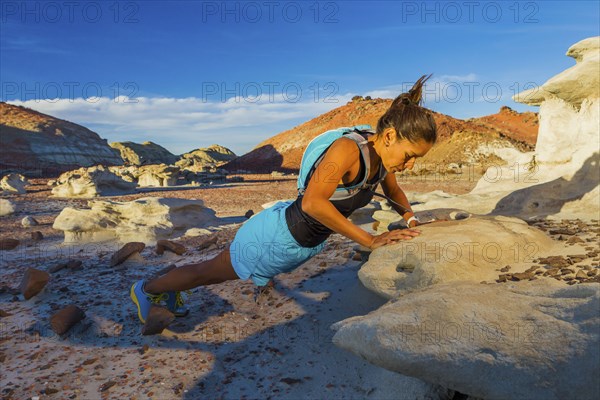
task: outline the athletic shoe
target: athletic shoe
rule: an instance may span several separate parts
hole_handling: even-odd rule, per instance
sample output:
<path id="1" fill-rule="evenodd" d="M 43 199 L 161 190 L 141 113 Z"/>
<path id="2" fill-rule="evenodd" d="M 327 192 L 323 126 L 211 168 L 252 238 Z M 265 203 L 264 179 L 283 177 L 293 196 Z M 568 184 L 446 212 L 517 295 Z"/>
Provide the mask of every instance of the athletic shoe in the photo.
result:
<path id="1" fill-rule="evenodd" d="M 145 280 L 139 280 L 132 285 L 130 291 L 130 296 L 132 300 L 136 305 L 138 310 L 138 316 L 141 322 L 144 323 L 149 313 L 150 309 L 153 304 L 157 304 L 161 301 L 167 299 L 168 295 L 167 293 L 155 294 L 151 294 L 144 291 Z"/>
<path id="2" fill-rule="evenodd" d="M 168 295 L 165 302 L 168 310 L 173 313 L 177 317 L 184 317 L 188 315 L 189 309 L 185 307 L 183 298 L 180 291 L 170 291 L 165 293 Z M 188 295 L 192 293 L 189 291 L 185 291 Z"/>

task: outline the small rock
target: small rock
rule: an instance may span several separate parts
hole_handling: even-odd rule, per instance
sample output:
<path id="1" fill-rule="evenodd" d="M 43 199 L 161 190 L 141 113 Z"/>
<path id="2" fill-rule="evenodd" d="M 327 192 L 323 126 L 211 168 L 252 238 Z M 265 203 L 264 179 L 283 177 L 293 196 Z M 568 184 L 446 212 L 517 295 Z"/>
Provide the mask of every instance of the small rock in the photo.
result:
<path id="1" fill-rule="evenodd" d="M 141 242 L 130 242 L 126 244 L 111 257 L 111 266 L 115 266 L 120 264 L 124 262 L 128 258 L 135 253 L 139 253 L 145 248 L 145 244 Z"/>
<path id="2" fill-rule="evenodd" d="M 78 271 L 83 269 L 81 260 L 70 260 L 66 262 L 64 262 L 64 261 L 57 264 L 56 264 L 47 270 L 51 273 L 55 273 L 65 268 L 75 271 Z"/>
<path id="3" fill-rule="evenodd" d="M 507 272 L 509 271 L 511 267 L 510 265 L 507 265 L 499 270 L 502 272 Z"/>
<path id="4" fill-rule="evenodd" d="M 566 242 L 570 244 L 580 243 L 584 243 L 586 242 L 577 236 L 573 236 L 566 241 Z"/>
<path id="5" fill-rule="evenodd" d="M 591 277 L 590 277 L 585 281 L 583 282 L 587 283 L 600 282 L 600 274 L 598 274 Z"/>
<path id="6" fill-rule="evenodd" d="M 81 260 L 71 260 L 67 262 L 66 267 L 67 268 L 73 271 L 76 271 L 83 270 L 83 264 Z"/>
<path id="7" fill-rule="evenodd" d="M 149 351 L 149 346 L 148 344 L 144 344 L 138 351 L 139 351 L 139 353 L 143 355 L 144 354 Z"/>
<path id="8" fill-rule="evenodd" d="M 150 309 L 148 316 L 144 325 L 142 329 L 142 335 L 149 335 L 160 334 L 175 318 L 174 314 L 173 314 L 165 308 L 153 305 Z"/>
<path id="9" fill-rule="evenodd" d="M 362 257 L 361 253 L 360 253 L 357 252 L 353 254 L 352 259 L 352 260 L 357 261 L 362 261 Z"/>
<path id="10" fill-rule="evenodd" d="M 170 251 L 178 255 L 182 255 L 186 252 L 186 248 L 182 244 L 167 240 L 158 240 L 156 246 L 156 253 L 161 256 L 164 252 L 166 250 Z"/>
<path id="11" fill-rule="evenodd" d="M 32 268 L 28 268 L 25 273 L 21 282 L 20 286 L 20 290 L 26 300 L 27 300 L 39 293 L 45 286 L 49 280 L 50 276 L 47 272 Z"/>
<path id="12" fill-rule="evenodd" d="M 569 261 L 574 264 L 582 261 L 586 259 L 588 257 L 585 255 L 569 255 L 567 256 Z"/>
<path id="13" fill-rule="evenodd" d="M 512 275 L 512 279 L 516 281 L 525 280 L 531 279 L 534 275 L 533 273 L 529 272 L 525 272 L 521 273 L 513 273 Z"/>
<path id="14" fill-rule="evenodd" d="M 562 256 L 551 256 L 544 258 L 540 258 L 538 261 L 539 263 L 546 264 L 552 267 L 558 268 L 562 268 L 566 267 L 570 265 L 568 261 Z"/>
<path id="15" fill-rule="evenodd" d="M 21 221 L 21 225 L 24 227 L 28 227 L 35 226 L 39 225 L 38 221 L 33 218 L 34 217 L 26 216 Z"/>
<path id="16" fill-rule="evenodd" d="M 372 228 L 375 232 L 378 228 L 380 224 L 380 221 L 375 221 L 374 223 L 373 221 Z"/>
<path id="17" fill-rule="evenodd" d="M 202 250 L 209 248 L 211 245 L 216 244 L 218 239 L 217 235 L 214 235 L 209 238 L 205 240 L 198 245 L 197 250 L 201 251 Z"/>
<path id="18" fill-rule="evenodd" d="M 114 381 L 108 381 L 106 382 L 100 386 L 99 391 L 102 392 L 103 392 L 109 389 L 117 383 Z"/>
<path id="19" fill-rule="evenodd" d="M 97 361 L 99 359 L 97 358 L 91 358 L 89 359 L 88 359 L 84 361 L 83 361 L 82 365 L 90 365 Z"/>
<path id="20" fill-rule="evenodd" d="M 579 269 L 581 270 L 578 270 L 575 276 L 576 279 L 587 279 L 588 277 L 587 273 L 583 270 Z"/>
<path id="21" fill-rule="evenodd" d="M 0 318 L 11 316 L 12 314 L 9 313 L 5 311 L 0 309 Z"/>
<path id="22" fill-rule="evenodd" d="M 53 273 L 54 273 L 58 272 L 66 267 L 67 263 L 63 262 L 61 262 L 54 265 L 48 269 L 48 272 Z"/>
<path id="23" fill-rule="evenodd" d="M 578 232 L 576 230 L 567 228 L 560 228 L 558 229 L 550 230 L 549 233 L 555 235 L 555 234 L 566 235 L 574 235 Z"/>
<path id="24" fill-rule="evenodd" d="M 43 239 L 43 236 L 42 232 L 38 231 L 33 231 L 35 232 L 31 232 L 31 239 L 35 241 L 38 241 Z"/>
<path id="25" fill-rule="evenodd" d="M 532 266 L 525 271 L 523 272 L 534 272 L 540 268 L 540 266 L 539 265 L 536 265 Z"/>
<path id="26" fill-rule="evenodd" d="M 15 248 L 19 245 L 20 241 L 16 239 L 8 238 L 4 239 L 0 239 L 0 250 L 11 250 Z"/>
<path id="27" fill-rule="evenodd" d="M 56 313 L 51 317 L 50 322 L 51 327 L 53 331 L 59 335 L 62 335 L 72 328 L 76 324 L 80 321 L 85 318 L 85 312 L 78 307 L 74 305 L 69 305 Z"/>
<path id="28" fill-rule="evenodd" d="M 571 274 L 575 272 L 575 270 L 570 268 L 562 268 L 560 271 L 562 275 L 564 275 Z"/>
<path id="29" fill-rule="evenodd" d="M 280 379 L 280 382 L 282 382 L 288 385 L 292 385 L 300 383 L 302 383 L 302 379 L 293 378 L 287 377 Z"/>
<path id="30" fill-rule="evenodd" d="M 245 218 L 249 219 L 251 217 L 254 215 L 254 211 L 250 209 L 251 210 L 248 210 L 245 214 Z"/>

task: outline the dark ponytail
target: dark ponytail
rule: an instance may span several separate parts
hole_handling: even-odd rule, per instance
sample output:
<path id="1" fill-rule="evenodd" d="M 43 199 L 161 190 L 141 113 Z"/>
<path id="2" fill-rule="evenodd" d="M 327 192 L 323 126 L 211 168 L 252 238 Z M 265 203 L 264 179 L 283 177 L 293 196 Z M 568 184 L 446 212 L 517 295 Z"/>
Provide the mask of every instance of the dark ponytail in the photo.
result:
<path id="1" fill-rule="evenodd" d="M 421 106 L 422 102 L 422 89 L 424 84 L 432 75 L 427 76 L 423 75 L 413 86 L 408 92 L 403 93 L 396 97 L 389 108 L 383 116 L 378 120 L 376 134 L 381 135 L 384 130 L 391 127 L 395 129 L 399 139 L 406 139 L 413 143 L 419 140 L 423 140 L 428 143 L 435 143 L 437 136 L 437 130 L 435 122 L 430 112 Z"/>

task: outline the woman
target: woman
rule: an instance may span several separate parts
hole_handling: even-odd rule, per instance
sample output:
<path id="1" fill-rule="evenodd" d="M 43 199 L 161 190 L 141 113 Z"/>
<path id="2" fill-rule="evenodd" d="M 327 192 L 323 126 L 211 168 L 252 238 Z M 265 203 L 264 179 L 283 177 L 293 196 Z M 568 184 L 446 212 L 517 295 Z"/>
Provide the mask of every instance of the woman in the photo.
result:
<path id="1" fill-rule="evenodd" d="M 278 273 L 289 272 L 323 250 L 327 237 L 335 231 L 371 249 L 419 235 L 419 231 L 413 228 L 419 224 L 404 193 L 397 184 L 394 173 L 412 168 L 417 157 L 425 155 L 436 141 L 436 125 L 430 112 L 420 106 L 423 85 L 429 77 L 422 76 L 409 91 L 398 96 L 377 124 L 376 133 L 358 132 L 364 140 L 357 146 L 358 141 L 345 137 L 334 140 L 309 178 L 307 187 L 296 200 L 279 202 L 252 217 L 241 226 L 231 244 L 213 259 L 176 268 L 163 276 L 147 281 L 141 280 L 131 285 L 130 296 L 137 306 L 139 319 L 144 323 L 152 305 L 164 300 L 168 309 L 177 316 L 187 315 L 179 291 L 230 280 L 251 278 L 257 286 L 264 286 Z M 374 193 L 366 188 L 368 184 L 376 185 L 379 180 L 393 207 L 408 223 L 410 228 L 390 231 L 374 236 L 350 222 L 347 218 L 353 211 L 368 204 Z M 357 181 L 364 184 L 349 197 L 339 200 L 332 199 L 336 189 L 356 186 Z"/>

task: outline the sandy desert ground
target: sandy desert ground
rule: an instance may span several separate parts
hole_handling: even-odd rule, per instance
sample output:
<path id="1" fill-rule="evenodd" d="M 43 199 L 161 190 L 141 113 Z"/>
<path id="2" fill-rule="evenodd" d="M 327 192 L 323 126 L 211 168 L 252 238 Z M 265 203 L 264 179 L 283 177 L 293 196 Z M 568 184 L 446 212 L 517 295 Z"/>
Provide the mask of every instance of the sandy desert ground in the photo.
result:
<path id="1" fill-rule="evenodd" d="M 363 287 L 357 277 L 361 262 L 353 250 L 355 243 L 337 233 L 331 236 L 324 251 L 291 273 L 279 275 L 270 290 L 257 296 L 251 281 L 234 281 L 195 289 L 189 298 L 190 316 L 176 320 L 161 336 L 141 336 L 141 326 L 128 295 L 129 286 L 137 279 L 153 276 L 170 264 L 183 265 L 212 257 L 232 239 L 249 208 L 257 213 L 265 202 L 295 197 L 295 178 L 289 177 L 276 179 L 268 175 L 246 175 L 244 182 L 201 188 L 152 191 L 113 198 L 127 200 L 147 196 L 200 198 L 228 223 L 215 233 L 218 245 L 199 250 L 206 237 L 183 238 L 179 240 L 189 250 L 182 257 L 166 252 L 161 257 L 148 245 L 139 255 L 116 268 L 109 266 L 110 255 L 117 249 L 114 245 L 60 246 L 63 233 L 52 229 L 52 221 L 64 206 L 84 207 L 87 200 L 49 199 L 50 190 L 44 179 L 33 180 L 27 194 L 7 196 L 20 208 L 18 212 L 1 220 L 0 237 L 23 240 L 15 250 L 1 251 L 0 327 L 1 395 L 7 399 L 39 398 L 76 399 L 132 398 L 138 399 L 259 398 L 309 399 L 342 398 L 402 399 L 428 398 L 435 399 L 458 398 L 452 391 L 430 387 L 417 380 L 376 367 L 331 343 L 331 324 L 354 315 L 363 315 L 380 307 L 385 301 Z M 18 286 L 27 266 L 47 270 L 55 265 L 73 259 L 82 260 L 81 269 L 64 269 L 51 274 L 51 280 L 41 293 L 26 302 L 19 294 Z M 398 179 L 405 191 L 426 192 L 437 189 L 459 194 L 470 191 L 478 179 L 442 181 L 424 177 Z M 49 319 L 52 313 L 70 304 L 76 304 L 86 312 L 86 318 L 62 338 L 50 330 Z M 34 217 L 41 225 L 28 228 L 22 227 L 20 221 L 26 215 Z M 598 232 L 587 230 L 583 241 L 597 240 Z M 41 241 L 32 241 L 31 231 L 41 231 L 44 237 Z"/>

